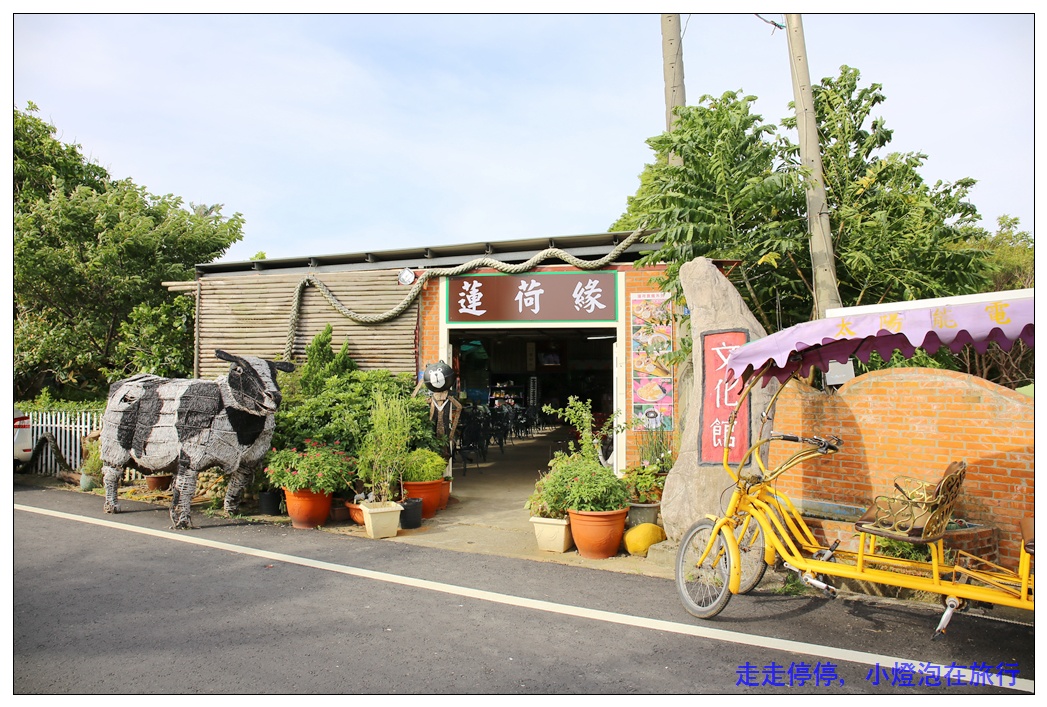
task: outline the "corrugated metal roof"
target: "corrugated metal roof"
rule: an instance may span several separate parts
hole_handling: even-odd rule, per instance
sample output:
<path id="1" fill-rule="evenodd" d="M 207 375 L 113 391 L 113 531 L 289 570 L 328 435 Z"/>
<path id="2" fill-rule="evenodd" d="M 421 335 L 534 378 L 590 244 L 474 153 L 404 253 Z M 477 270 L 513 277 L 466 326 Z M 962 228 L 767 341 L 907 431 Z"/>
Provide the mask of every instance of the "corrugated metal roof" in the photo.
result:
<path id="1" fill-rule="evenodd" d="M 524 262 L 539 252 L 551 248 L 558 248 L 580 258 L 597 259 L 605 255 L 629 236 L 632 232 L 607 233 L 460 244 L 402 249 L 249 261 L 208 263 L 196 266 L 197 276 L 203 278 L 218 275 L 226 276 L 239 274 L 313 272 L 382 269 L 409 267 L 413 269 L 444 267 L 452 267 L 486 256 L 508 263 Z M 633 262 L 644 253 L 658 249 L 659 244 L 635 243 L 618 258 L 619 262 Z M 644 231 L 644 237 L 656 231 Z"/>

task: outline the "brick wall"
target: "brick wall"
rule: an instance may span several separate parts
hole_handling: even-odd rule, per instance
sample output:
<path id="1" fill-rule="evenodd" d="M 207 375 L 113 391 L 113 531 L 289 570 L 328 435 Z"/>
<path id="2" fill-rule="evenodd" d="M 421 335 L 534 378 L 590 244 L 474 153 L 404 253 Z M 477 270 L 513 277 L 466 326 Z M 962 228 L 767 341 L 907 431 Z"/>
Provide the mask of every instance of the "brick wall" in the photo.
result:
<path id="1" fill-rule="evenodd" d="M 439 306 L 440 278 L 434 278 L 425 284 L 419 296 L 419 325 L 417 358 L 419 375 L 427 364 L 434 363 L 440 360 L 439 349 Z"/>
<path id="2" fill-rule="evenodd" d="M 805 499 L 866 508 L 876 495 L 889 493 L 895 477 L 901 475 L 937 481 L 952 460 L 967 461 L 967 475 L 954 517 L 999 529 L 1001 565 L 1017 567 L 1020 538 L 1018 522 L 1033 513 L 1034 471 L 1034 410 L 1033 399 L 971 375 L 930 369 L 908 368 L 878 371 L 858 376 L 830 396 L 794 381 L 778 400 L 773 430 L 807 436 L 836 434 L 845 440 L 839 453 L 801 464 L 778 479 L 778 488 L 801 504 Z M 795 445 L 779 443 L 772 448 L 770 462 L 775 465 L 797 449 Z"/>

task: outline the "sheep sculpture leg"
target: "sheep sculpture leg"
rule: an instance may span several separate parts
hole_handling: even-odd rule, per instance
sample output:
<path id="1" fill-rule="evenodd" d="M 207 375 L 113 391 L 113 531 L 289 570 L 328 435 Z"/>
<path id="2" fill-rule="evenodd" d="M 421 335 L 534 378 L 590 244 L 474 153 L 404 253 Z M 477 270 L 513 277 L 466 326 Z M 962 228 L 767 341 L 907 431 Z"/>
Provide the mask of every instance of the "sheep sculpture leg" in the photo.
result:
<path id="1" fill-rule="evenodd" d="M 238 512 L 241 501 L 243 490 L 248 486 L 254 475 L 254 470 L 242 467 L 236 470 L 232 473 L 227 475 L 227 489 L 224 501 L 224 509 L 226 513 L 234 515 Z"/>
<path id="2" fill-rule="evenodd" d="M 187 457 L 183 454 L 179 461 L 179 468 L 172 482 L 172 501 L 170 509 L 170 515 L 173 529 L 190 529 L 194 527 L 191 521 L 191 504 L 195 493 L 197 482 L 197 471 L 189 466 Z"/>
<path id="3" fill-rule="evenodd" d="M 113 466 L 105 465 L 103 468 L 103 481 L 105 492 L 104 512 L 112 514 L 119 513 L 118 498 L 118 490 L 120 479 L 122 475 L 121 470 Z"/>

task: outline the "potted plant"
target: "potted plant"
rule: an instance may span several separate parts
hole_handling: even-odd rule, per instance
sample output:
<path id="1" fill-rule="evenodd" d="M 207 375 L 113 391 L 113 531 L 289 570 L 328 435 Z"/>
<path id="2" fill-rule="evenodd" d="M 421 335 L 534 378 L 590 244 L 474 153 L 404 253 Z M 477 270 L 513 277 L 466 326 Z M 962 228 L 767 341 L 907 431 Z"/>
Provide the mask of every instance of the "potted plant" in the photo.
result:
<path id="1" fill-rule="evenodd" d="M 272 516 L 281 515 L 281 504 L 283 501 L 282 488 L 266 488 L 258 492 L 258 512 L 263 515 L 270 515 Z"/>
<path id="2" fill-rule="evenodd" d="M 359 461 L 359 473 L 368 491 L 367 499 L 360 504 L 364 512 L 364 524 L 368 536 L 372 538 L 395 537 L 400 513 L 404 508 L 393 500 L 401 497 L 401 482 L 410 440 L 411 416 L 408 402 L 403 396 L 389 395 L 380 389 L 375 390 L 371 410 L 372 428 L 367 434 L 361 447 Z"/>
<path id="3" fill-rule="evenodd" d="M 405 497 L 422 498 L 422 518 L 427 519 L 435 516 L 439 507 L 444 484 L 443 477 L 447 464 L 441 455 L 428 449 L 415 449 L 407 455 L 404 465 L 402 479 Z"/>
<path id="4" fill-rule="evenodd" d="M 560 462 L 558 472 L 567 474 L 565 503 L 570 521 L 572 536 L 581 556 L 592 559 L 602 559 L 617 554 L 621 544 L 628 512 L 628 496 L 625 485 L 612 469 L 602 466 L 598 461 L 578 455 L 564 457 Z"/>
<path id="5" fill-rule="evenodd" d="M 353 460 L 340 448 L 307 439 L 302 450 L 295 448 L 279 450 L 273 449 L 267 457 L 266 473 L 271 484 L 283 488 L 288 513 L 295 528 L 310 529 L 324 525 L 330 514 L 332 493 L 351 487 Z"/>
<path id="6" fill-rule="evenodd" d="M 530 521 L 534 529 L 537 543 L 540 550 L 545 551 L 563 553 L 574 547 L 574 543 L 565 504 L 566 490 L 566 473 L 558 473 L 555 469 L 540 476 L 535 485 L 534 490 L 524 506 L 531 514 Z"/>
<path id="7" fill-rule="evenodd" d="M 352 496 L 351 500 L 347 500 L 345 504 L 349 511 L 350 519 L 357 525 L 364 525 L 363 509 L 360 503 L 366 500 L 367 495 L 364 480 L 358 477 L 354 479 L 351 491 Z"/>
<path id="8" fill-rule="evenodd" d="M 645 523 L 656 523 L 666 476 L 675 462 L 672 440 L 672 431 L 659 427 L 649 428 L 647 420 L 640 418 L 637 430 L 637 446 L 640 463 L 628 469 L 623 477 L 629 493 L 630 507 L 627 523 L 628 527 Z"/>
<path id="9" fill-rule="evenodd" d="M 628 509 L 628 495 L 625 485 L 612 469 L 602 465 L 597 445 L 602 438 L 615 430 L 615 415 L 609 416 L 595 435 L 590 401 L 583 402 L 572 395 L 563 410 L 545 406 L 543 412 L 555 414 L 572 425 L 577 432 L 580 442 L 577 448 L 571 443 L 569 453 L 557 453 L 551 463 L 554 486 L 563 483 L 563 504 L 567 511 L 574 542 L 581 556 L 592 559 L 603 559 L 617 554 L 623 537 Z"/>
<path id="10" fill-rule="evenodd" d="M 168 491 L 172 482 L 173 475 L 169 473 L 154 473 L 145 476 L 146 487 L 150 491 Z"/>
<path id="11" fill-rule="evenodd" d="M 627 518 L 627 528 L 644 523 L 656 523 L 660 507 L 660 502 L 664 486 L 665 476 L 659 473 L 657 465 L 630 467 L 621 479 L 626 485 L 629 502 L 629 510 Z"/>

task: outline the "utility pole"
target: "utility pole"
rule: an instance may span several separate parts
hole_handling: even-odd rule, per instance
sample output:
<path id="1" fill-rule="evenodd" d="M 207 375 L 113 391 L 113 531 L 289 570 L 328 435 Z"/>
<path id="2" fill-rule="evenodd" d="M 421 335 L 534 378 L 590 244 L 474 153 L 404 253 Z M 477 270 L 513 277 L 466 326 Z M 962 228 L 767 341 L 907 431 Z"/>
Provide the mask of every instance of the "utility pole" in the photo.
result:
<path id="1" fill-rule="evenodd" d="M 684 73 L 683 67 L 682 44 L 680 21 L 680 14 L 662 14 L 661 19 L 662 47 L 663 61 L 663 74 L 665 90 L 666 118 L 666 130 L 671 132 L 677 119 L 673 114 L 674 107 L 685 105 Z M 669 165 L 682 165 L 682 159 L 671 152 L 669 159 Z"/>
<path id="2" fill-rule="evenodd" d="M 801 162 L 810 172 L 806 196 L 813 274 L 815 309 L 818 319 L 824 318 L 826 310 L 842 306 L 837 279 L 820 149 L 801 15 L 797 14 L 785 14 L 793 86 Z"/>

